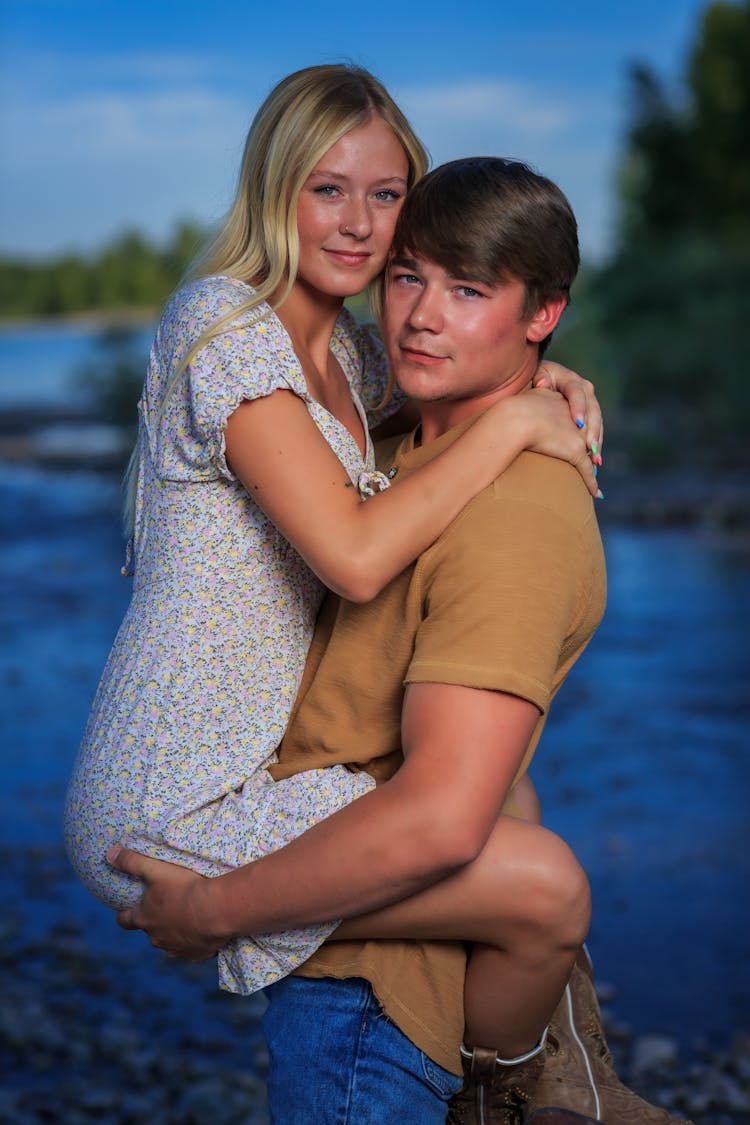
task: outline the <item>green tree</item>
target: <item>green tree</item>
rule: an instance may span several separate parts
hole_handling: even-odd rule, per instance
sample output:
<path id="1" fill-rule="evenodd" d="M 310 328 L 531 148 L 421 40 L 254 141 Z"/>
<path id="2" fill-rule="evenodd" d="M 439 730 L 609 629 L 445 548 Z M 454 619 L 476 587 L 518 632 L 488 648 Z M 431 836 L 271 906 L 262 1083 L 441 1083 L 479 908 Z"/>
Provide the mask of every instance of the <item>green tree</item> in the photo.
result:
<path id="1" fill-rule="evenodd" d="M 622 171 L 623 216 L 622 244 L 697 235 L 718 239 L 750 238 L 750 0 L 734 4 L 721 0 L 706 7 L 689 61 L 682 91 L 670 97 L 658 77 L 648 68 L 636 64 L 631 70 L 631 123 Z"/>
<path id="2" fill-rule="evenodd" d="M 616 394 L 610 414 L 620 426 L 617 442 L 643 461 L 725 467 L 747 463 L 750 455 L 745 437 L 750 421 L 750 401 L 745 378 L 745 339 L 750 276 L 750 0 L 732 3 L 721 0 L 705 7 L 680 91 L 670 96 L 659 78 L 643 65 L 631 71 L 631 123 L 622 165 L 620 238 L 612 260 L 589 285 L 583 312 L 587 330 L 613 379 Z"/>
<path id="3" fill-rule="evenodd" d="M 179 283 L 205 234 L 199 224 L 182 221 L 165 247 L 157 247 L 136 231 L 126 232 L 94 257 L 86 258 L 75 255 L 39 262 L 24 261 L 16 259 L 0 259 L 0 308 L 2 317 L 63 315 L 87 311 L 119 311 L 132 308 L 157 310 Z"/>

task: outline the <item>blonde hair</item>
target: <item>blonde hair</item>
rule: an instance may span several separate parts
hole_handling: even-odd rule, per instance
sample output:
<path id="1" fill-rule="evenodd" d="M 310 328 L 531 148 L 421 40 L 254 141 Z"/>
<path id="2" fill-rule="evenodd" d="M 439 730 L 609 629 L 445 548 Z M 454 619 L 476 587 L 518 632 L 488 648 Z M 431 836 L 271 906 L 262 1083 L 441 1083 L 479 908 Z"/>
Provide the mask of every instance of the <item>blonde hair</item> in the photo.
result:
<path id="1" fill-rule="evenodd" d="M 367 69 L 343 64 L 328 64 L 304 68 L 286 77 L 274 87 L 258 111 L 247 136 L 235 198 L 218 231 L 196 259 L 186 277 L 186 281 L 222 274 L 253 284 L 254 294 L 210 325 L 177 364 L 168 381 L 160 411 L 161 417 L 173 388 L 197 352 L 216 336 L 231 329 L 235 322 L 285 286 L 275 307 L 282 305 L 292 288 L 298 271 L 297 199 L 305 182 L 318 161 L 344 134 L 378 116 L 390 127 L 404 149 L 408 162 L 407 190 L 427 172 L 428 155 L 403 114 L 384 87 Z M 126 473 L 126 518 L 129 531 L 133 527 L 139 456 L 137 443 Z"/>

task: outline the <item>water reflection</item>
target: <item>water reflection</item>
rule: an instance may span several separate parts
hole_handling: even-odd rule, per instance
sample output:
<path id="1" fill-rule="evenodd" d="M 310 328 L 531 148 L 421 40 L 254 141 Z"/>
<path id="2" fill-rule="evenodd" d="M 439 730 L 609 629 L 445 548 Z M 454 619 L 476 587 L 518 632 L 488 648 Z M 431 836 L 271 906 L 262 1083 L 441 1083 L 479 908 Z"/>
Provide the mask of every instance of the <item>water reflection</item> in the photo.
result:
<path id="1" fill-rule="evenodd" d="M 596 901 L 591 942 L 599 975 L 620 989 L 617 1011 L 637 1029 L 665 1028 L 685 1038 L 744 1027 L 750 995 L 748 881 L 750 866 L 748 732 L 750 669 L 750 559 L 729 542 L 691 533 L 659 533 L 606 529 L 611 594 L 604 624 L 557 702 L 533 770 L 543 797 L 547 822 L 569 840 L 589 871 Z M 5 499 L 0 514 L 3 549 L 0 567 L 0 691 L 5 719 L 0 777 L 0 846 L 60 844 L 59 818 L 64 787 L 98 677 L 127 600 L 130 584 L 120 576 L 119 489 L 115 481 L 84 474 L 51 476 L 35 469 L 5 471 Z M 104 949 L 112 934 L 112 917 L 69 886 L 64 895 L 65 909 L 83 910 Z M 122 955 L 142 956 L 141 944 L 122 944 Z M 51 904 L 39 902 L 32 908 L 46 918 Z"/>

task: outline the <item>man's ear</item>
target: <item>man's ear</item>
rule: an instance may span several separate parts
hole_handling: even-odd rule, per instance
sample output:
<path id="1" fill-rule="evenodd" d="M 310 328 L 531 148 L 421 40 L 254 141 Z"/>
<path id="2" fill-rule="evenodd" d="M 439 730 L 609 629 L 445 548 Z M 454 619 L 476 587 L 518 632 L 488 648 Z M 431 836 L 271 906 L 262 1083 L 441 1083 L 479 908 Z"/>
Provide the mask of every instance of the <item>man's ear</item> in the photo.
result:
<path id="1" fill-rule="evenodd" d="M 557 325 L 561 316 L 567 305 L 568 301 L 566 297 L 561 297 L 542 304 L 533 315 L 527 325 L 527 340 L 532 343 L 539 343 L 553 332 Z"/>

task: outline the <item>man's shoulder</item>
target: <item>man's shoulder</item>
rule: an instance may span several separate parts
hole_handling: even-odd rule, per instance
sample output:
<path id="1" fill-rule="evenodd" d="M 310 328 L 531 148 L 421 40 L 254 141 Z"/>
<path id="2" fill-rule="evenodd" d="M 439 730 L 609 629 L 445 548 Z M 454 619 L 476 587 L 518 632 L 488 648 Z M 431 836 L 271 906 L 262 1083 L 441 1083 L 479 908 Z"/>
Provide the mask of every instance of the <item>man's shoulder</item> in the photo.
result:
<path id="1" fill-rule="evenodd" d="M 502 556 L 521 550 L 544 551 L 546 546 L 566 540 L 573 546 L 586 546 L 599 538 L 598 526 L 592 498 L 579 473 L 568 463 L 544 455 L 524 452 L 491 484 L 474 497 L 424 556 L 434 565 L 440 565 L 441 559 L 459 550 L 468 551 L 473 558 L 484 552 Z"/>
<path id="2" fill-rule="evenodd" d="M 557 518 L 576 526 L 590 522 L 594 517 L 593 500 L 579 472 L 569 463 L 550 456 L 524 451 L 482 494 L 483 503 L 488 506 L 496 505 L 507 506 L 514 504 L 527 505 L 531 508 L 554 513 Z"/>

